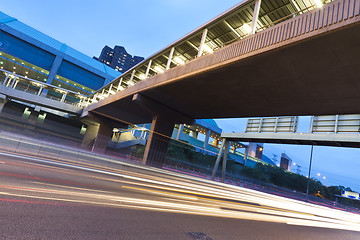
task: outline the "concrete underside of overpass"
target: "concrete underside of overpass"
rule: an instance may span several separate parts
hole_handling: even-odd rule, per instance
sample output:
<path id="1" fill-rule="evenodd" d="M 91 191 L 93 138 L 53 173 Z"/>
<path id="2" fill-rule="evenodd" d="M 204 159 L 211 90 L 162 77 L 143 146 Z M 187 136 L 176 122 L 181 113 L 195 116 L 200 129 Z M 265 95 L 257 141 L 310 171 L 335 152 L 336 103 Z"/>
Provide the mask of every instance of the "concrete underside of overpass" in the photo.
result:
<path id="1" fill-rule="evenodd" d="M 360 24 L 353 24 L 337 30 L 330 31 L 299 41 L 295 41 L 280 47 L 267 51 L 261 51 L 249 57 L 227 61 L 200 72 L 198 71 L 190 75 L 159 82 L 156 76 L 118 93 L 90 106 L 88 110 L 120 120 L 132 123 L 138 123 L 151 122 L 154 114 L 136 102 L 132 100 L 134 94 L 138 93 L 191 119 L 216 118 L 230 118 L 264 116 L 306 115 L 341 114 L 360 113 L 360 84 L 358 72 L 360 68 Z M 177 123 L 183 120 L 177 117 Z"/>
<path id="2" fill-rule="evenodd" d="M 318 11 L 311 11 L 286 21 L 220 49 L 212 54 L 206 55 L 147 79 L 91 105 L 85 109 L 83 116 L 90 112 L 129 124 L 153 122 L 144 156 L 144 162 L 154 166 L 162 166 L 168 143 L 168 140 L 175 123 L 190 123 L 195 119 L 280 116 L 297 115 L 351 114 L 360 112 L 360 84 L 358 73 L 360 66 L 360 16 L 358 7 L 348 12 L 334 2 L 332 6 Z M 329 17 L 330 11 L 336 7 L 343 15 Z"/>

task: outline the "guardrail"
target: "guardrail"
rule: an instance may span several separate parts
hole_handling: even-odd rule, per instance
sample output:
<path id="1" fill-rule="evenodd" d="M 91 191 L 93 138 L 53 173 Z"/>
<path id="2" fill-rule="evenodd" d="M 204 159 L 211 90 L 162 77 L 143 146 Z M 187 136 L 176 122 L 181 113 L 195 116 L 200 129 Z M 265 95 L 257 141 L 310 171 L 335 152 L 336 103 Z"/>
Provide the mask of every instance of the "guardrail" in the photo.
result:
<path id="1" fill-rule="evenodd" d="M 12 73 L 12 72 L 1 69 L 0 70 L 1 73 L 0 82 L 1 85 L 21 91 L 29 93 L 40 96 L 44 90 L 52 91 L 60 95 L 61 97 L 50 96 L 48 93 L 46 97 L 51 99 L 70 104 L 79 106 L 79 102 L 88 97 L 80 93 L 59 87 L 49 84 L 36 80 L 27 77 Z M 67 96 L 75 97 L 73 98 L 78 99 L 75 103 L 71 101 L 66 100 Z"/>

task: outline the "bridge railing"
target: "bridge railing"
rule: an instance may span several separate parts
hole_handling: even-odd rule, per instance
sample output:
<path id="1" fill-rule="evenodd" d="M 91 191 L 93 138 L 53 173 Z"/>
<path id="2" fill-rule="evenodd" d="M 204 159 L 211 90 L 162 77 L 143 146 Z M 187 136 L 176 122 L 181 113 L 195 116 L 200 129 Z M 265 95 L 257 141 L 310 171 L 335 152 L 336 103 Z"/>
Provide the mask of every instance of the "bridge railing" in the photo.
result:
<path id="1" fill-rule="evenodd" d="M 79 105 L 79 102 L 88 97 L 78 92 L 73 91 L 63 88 L 59 87 L 36 80 L 23 76 L 1 69 L 0 70 L 0 85 L 17 90 L 40 96 L 46 91 L 53 94 L 43 94 L 48 98 L 58 101 L 63 102 L 74 105 Z M 71 102 L 69 99 L 66 98 L 71 98 Z"/>

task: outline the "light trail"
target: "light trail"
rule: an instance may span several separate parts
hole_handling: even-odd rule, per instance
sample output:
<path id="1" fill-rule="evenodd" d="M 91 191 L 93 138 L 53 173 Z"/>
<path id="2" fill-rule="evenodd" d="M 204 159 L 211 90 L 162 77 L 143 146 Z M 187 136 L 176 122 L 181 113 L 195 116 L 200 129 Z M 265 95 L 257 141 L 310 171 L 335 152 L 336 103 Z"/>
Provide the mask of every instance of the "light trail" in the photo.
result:
<path id="1" fill-rule="evenodd" d="M 3 167 L 35 169 L 31 172 L 40 176 L 26 176 L 15 173 L 4 173 L 20 180 L 14 185 L 2 183 L 0 195 L 64 203 L 91 204 L 106 206 L 190 214 L 282 223 L 292 225 L 297 225 L 360 231 L 360 219 L 359 215 L 295 200 L 260 192 L 253 190 L 197 178 L 159 169 L 148 168 L 136 165 L 126 164 L 129 170 L 106 167 L 102 165 L 83 163 L 72 163 L 59 160 L 50 160 L 35 158 L 31 158 L 31 163 L 18 163 L 4 160 Z M 52 172 L 63 175 L 64 181 L 60 181 L 50 177 Z M 29 157 L 20 156 L 17 158 L 29 161 Z M 36 204 L 41 204 L 40 201 L 24 200 Z M 14 154 L 7 153 L 2 156 L 14 157 Z"/>

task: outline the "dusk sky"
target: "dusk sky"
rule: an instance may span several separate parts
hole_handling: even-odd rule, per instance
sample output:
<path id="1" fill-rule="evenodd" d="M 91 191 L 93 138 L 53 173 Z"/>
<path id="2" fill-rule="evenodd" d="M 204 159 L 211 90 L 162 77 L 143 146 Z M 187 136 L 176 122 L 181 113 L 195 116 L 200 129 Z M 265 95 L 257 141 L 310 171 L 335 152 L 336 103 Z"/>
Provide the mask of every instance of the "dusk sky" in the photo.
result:
<path id="1" fill-rule="evenodd" d="M 16 0 L 6 1 L 2 0 L 0 10 L 34 28 L 90 56 L 98 56 L 105 45 L 112 47 L 116 45 L 123 45 L 130 54 L 147 57 L 163 48 L 240 2 L 240 0 L 228 0 L 224 1 L 212 0 L 116 0 L 107 0 L 97 1 L 93 0 L 59 1 L 37 0 Z M 360 165 L 360 150 L 330 147 L 315 147 L 314 152 L 312 177 L 321 172 L 321 177 L 326 175 L 326 180 L 321 181 L 326 185 L 341 185 L 350 186 L 353 190 L 360 191 L 359 175 Z M 301 146 L 266 144 L 264 149 L 266 155 L 272 158 L 274 153 L 279 156 L 285 151 L 294 161 L 301 166 L 301 171 L 307 176 L 310 151 L 311 146 Z M 217 120 L 220 127 L 226 132 L 237 132 L 244 131 L 246 120 L 242 119 Z M 308 132 L 310 127 L 308 119 L 304 117 L 300 127 L 301 131 Z"/>

